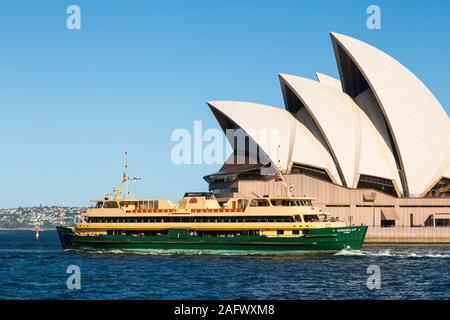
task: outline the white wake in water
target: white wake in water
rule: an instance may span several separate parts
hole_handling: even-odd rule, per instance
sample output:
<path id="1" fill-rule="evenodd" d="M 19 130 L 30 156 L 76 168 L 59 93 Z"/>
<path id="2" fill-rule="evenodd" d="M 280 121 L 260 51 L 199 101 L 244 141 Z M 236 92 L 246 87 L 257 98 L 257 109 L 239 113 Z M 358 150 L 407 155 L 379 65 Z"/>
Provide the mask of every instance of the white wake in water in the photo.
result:
<path id="1" fill-rule="evenodd" d="M 309 256 L 326 254 L 325 252 L 297 251 L 286 252 L 284 251 L 270 251 L 222 250 L 169 249 L 100 249 L 85 248 L 81 249 L 70 249 L 65 251 L 73 251 L 98 254 L 115 254 L 167 256 L 192 256 L 207 255 L 230 256 L 301 256 L 305 257 Z M 450 259 L 450 247 L 439 249 L 411 248 L 368 249 L 358 250 L 354 250 L 344 249 L 334 254 L 335 256 L 376 257 L 411 258 L 429 258 Z"/>
<path id="2" fill-rule="evenodd" d="M 410 249 L 406 250 L 397 249 L 384 249 L 375 251 L 373 250 L 351 250 L 345 249 L 340 251 L 335 254 L 337 256 L 351 256 L 384 257 L 412 258 L 435 258 L 446 259 L 450 258 L 450 250 L 445 250 L 438 252 L 423 249 L 419 250 Z"/>
<path id="3" fill-rule="evenodd" d="M 390 250 L 391 249 L 386 249 L 375 252 L 363 250 L 354 250 L 344 249 L 334 254 L 340 256 L 392 256 Z"/>

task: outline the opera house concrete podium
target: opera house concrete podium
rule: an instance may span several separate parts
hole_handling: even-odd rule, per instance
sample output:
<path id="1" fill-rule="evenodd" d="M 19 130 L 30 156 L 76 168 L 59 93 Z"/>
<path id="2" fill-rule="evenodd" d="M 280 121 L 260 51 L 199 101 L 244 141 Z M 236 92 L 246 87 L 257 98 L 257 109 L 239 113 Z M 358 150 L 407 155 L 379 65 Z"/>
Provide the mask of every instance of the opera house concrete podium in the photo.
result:
<path id="1" fill-rule="evenodd" d="M 209 184 L 209 188 L 222 201 L 233 195 L 237 197 L 255 193 L 261 195 L 282 195 L 284 191 L 273 175 L 261 174 L 268 164 L 284 171 L 287 182 L 295 185 L 294 195 L 316 198 L 316 203 L 353 225 L 386 226 L 450 226 L 450 128 L 448 115 L 429 89 L 413 74 L 400 63 L 385 53 L 361 41 L 341 34 L 331 33 L 332 43 L 341 80 L 317 73 L 317 81 L 286 74 L 279 74 L 285 109 L 245 102 L 225 101 L 212 101 L 207 103 L 223 130 L 240 130 L 246 133 L 246 142 L 238 146 L 234 138 L 227 137 L 234 148 L 234 152 L 218 172 L 203 177 Z M 275 131 L 268 137 L 260 132 Z"/>

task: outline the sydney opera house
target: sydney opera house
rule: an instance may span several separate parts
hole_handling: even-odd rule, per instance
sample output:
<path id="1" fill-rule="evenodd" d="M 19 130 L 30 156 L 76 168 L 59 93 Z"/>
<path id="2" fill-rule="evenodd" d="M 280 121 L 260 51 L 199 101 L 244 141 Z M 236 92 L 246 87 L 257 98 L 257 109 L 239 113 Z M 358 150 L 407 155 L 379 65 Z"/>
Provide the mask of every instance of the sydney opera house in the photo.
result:
<path id="1" fill-rule="evenodd" d="M 283 195 L 284 191 L 273 175 L 262 173 L 267 166 L 280 168 L 285 174 L 287 182 L 295 185 L 294 195 L 316 198 L 316 204 L 354 225 L 364 224 L 378 226 L 450 226 L 450 127 L 447 113 L 424 83 L 395 59 L 371 45 L 345 35 L 330 33 L 339 72 L 340 80 L 318 73 L 316 80 L 280 73 L 279 78 L 285 105 L 285 109 L 247 102 L 225 101 L 212 101 L 208 104 L 223 131 L 238 130 L 246 133 L 245 144 L 236 144 L 236 139 L 226 134 L 235 151 L 219 171 L 204 177 L 220 201 L 232 196 L 257 195 Z"/>

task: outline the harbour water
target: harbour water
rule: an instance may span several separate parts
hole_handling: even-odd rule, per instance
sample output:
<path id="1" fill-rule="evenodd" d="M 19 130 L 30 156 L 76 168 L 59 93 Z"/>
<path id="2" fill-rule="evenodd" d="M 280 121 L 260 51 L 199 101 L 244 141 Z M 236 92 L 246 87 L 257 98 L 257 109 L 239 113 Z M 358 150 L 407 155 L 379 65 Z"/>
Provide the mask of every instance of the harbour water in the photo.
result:
<path id="1" fill-rule="evenodd" d="M 12 231 L 2 230 L 0 234 L 0 299 L 432 299 L 450 299 L 450 246 L 441 245 L 411 246 L 369 246 L 360 251 L 342 251 L 334 255 L 265 255 L 259 254 L 247 255 L 228 253 L 220 254 L 200 252 L 173 252 L 169 253 L 150 251 L 123 252 L 119 250 L 94 252 L 62 251 L 55 230 L 41 233 L 40 240 L 36 241 L 34 231 Z M 66 283 L 70 274 L 65 272 L 70 265 L 79 266 L 81 274 L 81 289 L 69 290 Z M 380 289 L 370 290 L 367 285 L 369 266 L 378 266 L 380 271 Z"/>

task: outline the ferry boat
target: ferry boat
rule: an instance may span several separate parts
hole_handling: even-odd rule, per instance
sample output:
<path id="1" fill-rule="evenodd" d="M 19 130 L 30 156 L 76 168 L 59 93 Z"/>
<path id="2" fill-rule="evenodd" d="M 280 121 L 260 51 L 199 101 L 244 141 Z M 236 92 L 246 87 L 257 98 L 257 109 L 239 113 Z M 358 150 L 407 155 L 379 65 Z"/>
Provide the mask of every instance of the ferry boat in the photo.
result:
<path id="1" fill-rule="evenodd" d="M 124 198 L 122 192 L 129 179 L 126 169 L 120 186 L 113 195 L 95 201 L 95 205 L 82 214 L 75 227 L 58 226 L 57 230 L 63 249 L 154 249 L 168 251 L 196 250 L 200 253 L 225 251 L 238 252 L 258 252 L 262 253 L 281 252 L 297 253 L 322 252 L 332 253 L 345 249 L 361 250 L 368 226 L 348 226 L 320 208 L 313 205 L 313 198 L 295 197 L 291 194 L 293 186 L 287 186 L 280 170 L 277 174 L 277 180 L 281 182 L 285 188 L 287 196 L 256 196 L 245 198 L 231 198 L 220 206 L 213 193 L 205 192 L 188 192 L 175 204 L 165 199 L 144 199 L 130 198 L 127 191 Z"/>

